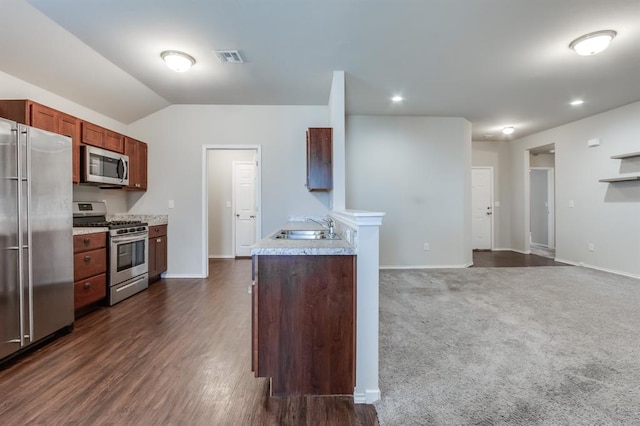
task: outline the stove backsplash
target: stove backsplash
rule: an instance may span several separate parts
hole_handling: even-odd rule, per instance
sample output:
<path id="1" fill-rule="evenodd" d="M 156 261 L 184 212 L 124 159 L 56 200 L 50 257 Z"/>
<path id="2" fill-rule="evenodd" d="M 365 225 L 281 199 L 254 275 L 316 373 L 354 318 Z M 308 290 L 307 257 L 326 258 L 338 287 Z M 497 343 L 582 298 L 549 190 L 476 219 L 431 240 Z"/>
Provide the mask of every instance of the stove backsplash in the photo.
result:
<path id="1" fill-rule="evenodd" d="M 73 201 L 80 202 L 105 201 L 108 213 L 126 212 L 129 211 L 128 199 L 126 191 L 115 189 L 102 189 L 94 186 L 82 185 L 73 185 Z"/>

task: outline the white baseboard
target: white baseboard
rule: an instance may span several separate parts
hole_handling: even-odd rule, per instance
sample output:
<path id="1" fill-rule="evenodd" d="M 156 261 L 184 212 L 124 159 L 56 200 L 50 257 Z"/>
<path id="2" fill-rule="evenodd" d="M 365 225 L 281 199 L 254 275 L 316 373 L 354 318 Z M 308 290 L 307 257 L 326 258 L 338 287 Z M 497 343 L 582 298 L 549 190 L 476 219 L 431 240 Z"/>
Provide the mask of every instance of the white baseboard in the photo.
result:
<path id="1" fill-rule="evenodd" d="M 207 277 L 199 274 L 165 274 L 161 276 L 163 277 L 161 278 L 174 279 L 186 279 L 201 278 L 205 278 Z"/>
<path id="2" fill-rule="evenodd" d="M 372 404 L 377 401 L 381 399 L 381 394 L 380 389 L 375 389 L 371 390 L 367 389 L 364 393 L 358 393 L 354 392 L 353 396 L 355 404 Z"/>
<path id="3" fill-rule="evenodd" d="M 513 249 L 509 248 L 495 248 L 491 249 L 491 251 L 514 251 Z"/>
<path id="4" fill-rule="evenodd" d="M 233 259 L 236 257 L 232 255 L 209 255 L 208 258 L 211 259 Z"/>
<path id="5" fill-rule="evenodd" d="M 416 269 L 447 269 L 462 268 L 466 268 L 472 265 L 472 263 L 467 264 L 443 265 L 406 265 L 408 266 L 403 265 L 399 266 L 391 265 L 382 265 L 378 268 L 384 270 L 393 270 Z"/>
<path id="6" fill-rule="evenodd" d="M 515 249 L 510 249 L 510 251 L 512 251 L 523 254 L 531 254 L 531 251 L 526 251 Z"/>
<path id="7" fill-rule="evenodd" d="M 635 279 L 640 279 L 640 275 L 630 273 L 612 269 L 600 267 L 594 265 L 586 264 L 582 262 L 577 262 L 563 259 L 559 258 L 556 258 L 555 261 L 569 264 L 574 266 L 578 266 L 609 273 L 613 274 L 627 277 Z"/>

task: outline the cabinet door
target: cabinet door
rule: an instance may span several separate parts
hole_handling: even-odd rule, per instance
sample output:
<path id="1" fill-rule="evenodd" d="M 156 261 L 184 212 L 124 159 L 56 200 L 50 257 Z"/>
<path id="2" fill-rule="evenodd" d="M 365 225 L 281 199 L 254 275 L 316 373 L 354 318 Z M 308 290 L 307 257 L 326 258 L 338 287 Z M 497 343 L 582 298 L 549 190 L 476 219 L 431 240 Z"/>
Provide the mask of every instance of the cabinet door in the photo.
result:
<path id="1" fill-rule="evenodd" d="M 129 157 L 129 184 L 124 189 L 134 190 L 138 188 L 139 182 L 139 170 L 137 162 L 138 153 L 138 141 L 128 137 L 125 137 L 124 144 L 124 154 Z"/>
<path id="2" fill-rule="evenodd" d="M 120 153 L 124 153 L 124 136 L 111 130 L 105 129 L 104 132 L 104 148 L 108 150 Z"/>
<path id="3" fill-rule="evenodd" d="M 166 272 L 167 268 L 167 239 L 166 235 L 156 238 L 156 266 L 158 273 Z"/>
<path id="4" fill-rule="evenodd" d="M 157 254 L 156 242 L 155 244 L 156 238 L 150 238 L 148 248 L 148 274 L 149 278 L 155 277 L 159 275 L 156 259 L 157 257 L 156 252 Z"/>
<path id="5" fill-rule="evenodd" d="M 143 142 L 138 142 L 138 159 L 137 163 L 138 169 L 138 181 L 139 185 L 138 189 L 147 191 L 147 184 L 148 162 L 147 158 L 148 154 L 147 144 Z"/>
<path id="6" fill-rule="evenodd" d="M 58 133 L 72 138 L 72 150 L 73 172 L 72 176 L 73 180 L 73 183 L 79 183 L 80 179 L 80 141 L 79 120 L 75 117 L 60 112 L 60 116 Z"/>
<path id="7" fill-rule="evenodd" d="M 330 191 L 332 188 L 332 128 L 309 128 L 307 134 L 307 187 L 309 191 Z"/>
<path id="8" fill-rule="evenodd" d="M 44 130 L 52 132 L 58 132 L 57 119 L 59 112 L 51 108 L 32 102 L 30 106 L 30 120 L 31 126 Z"/>
<path id="9" fill-rule="evenodd" d="M 101 127 L 91 123 L 83 121 L 81 124 L 81 142 L 85 144 L 94 146 L 102 148 L 104 147 L 104 129 Z"/>

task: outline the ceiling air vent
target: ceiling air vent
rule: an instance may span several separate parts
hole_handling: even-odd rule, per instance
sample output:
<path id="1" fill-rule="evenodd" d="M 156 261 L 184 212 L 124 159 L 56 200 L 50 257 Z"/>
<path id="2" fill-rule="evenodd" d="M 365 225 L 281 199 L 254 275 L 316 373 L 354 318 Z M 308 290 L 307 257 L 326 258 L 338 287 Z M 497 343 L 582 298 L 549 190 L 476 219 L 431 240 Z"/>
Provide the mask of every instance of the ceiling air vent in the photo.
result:
<path id="1" fill-rule="evenodd" d="M 244 63 L 243 59 L 238 50 L 230 50 L 228 51 L 214 51 L 221 63 Z"/>

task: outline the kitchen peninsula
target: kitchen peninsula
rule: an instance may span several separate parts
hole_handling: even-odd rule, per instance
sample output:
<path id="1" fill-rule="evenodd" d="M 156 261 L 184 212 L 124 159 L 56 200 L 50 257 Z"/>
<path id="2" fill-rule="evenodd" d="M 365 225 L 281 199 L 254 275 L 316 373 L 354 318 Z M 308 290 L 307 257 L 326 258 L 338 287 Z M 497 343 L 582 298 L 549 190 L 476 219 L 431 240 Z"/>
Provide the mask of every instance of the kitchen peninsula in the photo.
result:
<path id="1" fill-rule="evenodd" d="M 271 392 L 273 396 L 353 394 L 355 383 L 355 302 L 356 248 L 343 238 L 296 239 L 278 238 L 290 231 L 323 231 L 319 225 L 305 222 L 290 222 L 286 226 L 254 245 L 251 251 L 253 257 L 252 312 L 252 369 L 257 377 L 271 377 Z"/>

